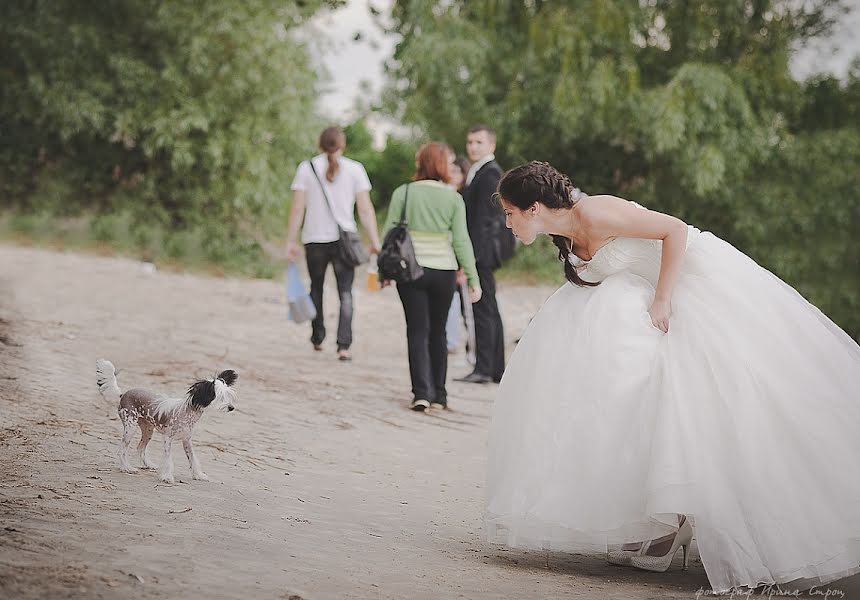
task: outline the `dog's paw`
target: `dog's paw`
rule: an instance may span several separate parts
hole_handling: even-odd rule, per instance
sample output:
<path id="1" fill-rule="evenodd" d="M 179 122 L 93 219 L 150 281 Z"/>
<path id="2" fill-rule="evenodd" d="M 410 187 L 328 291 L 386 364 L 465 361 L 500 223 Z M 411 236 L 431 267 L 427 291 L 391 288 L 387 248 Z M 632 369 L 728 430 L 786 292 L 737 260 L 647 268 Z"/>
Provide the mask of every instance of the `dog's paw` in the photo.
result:
<path id="1" fill-rule="evenodd" d="M 158 469 L 157 465 L 151 464 L 144 464 L 141 468 L 141 469 L 151 471 L 155 471 Z"/>
<path id="2" fill-rule="evenodd" d="M 193 474 L 193 479 L 197 480 L 208 481 L 211 479 L 202 471 L 195 474 Z"/>
<path id="3" fill-rule="evenodd" d="M 136 474 L 140 471 L 136 468 L 130 467 L 121 468 L 121 471 L 129 474 Z"/>
<path id="4" fill-rule="evenodd" d="M 165 476 L 161 476 L 160 479 L 161 482 L 171 484 L 175 483 L 174 477 L 171 475 L 167 475 Z"/>

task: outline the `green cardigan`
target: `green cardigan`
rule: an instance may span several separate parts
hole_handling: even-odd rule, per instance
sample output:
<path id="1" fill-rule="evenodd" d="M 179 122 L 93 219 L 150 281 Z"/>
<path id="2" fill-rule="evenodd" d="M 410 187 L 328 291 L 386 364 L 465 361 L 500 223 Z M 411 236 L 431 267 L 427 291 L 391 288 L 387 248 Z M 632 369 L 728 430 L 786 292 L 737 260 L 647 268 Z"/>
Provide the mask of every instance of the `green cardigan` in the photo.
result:
<path id="1" fill-rule="evenodd" d="M 475 261 L 473 247 L 467 231 L 465 205 L 461 196 L 443 183 L 432 180 L 423 180 L 400 186 L 393 192 L 385 225 L 385 233 L 399 223 L 405 197 L 406 185 L 410 185 L 409 190 L 406 216 L 418 263 L 423 267 L 442 270 L 456 270 L 462 266 L 470 288 L 480 288 Z"/>

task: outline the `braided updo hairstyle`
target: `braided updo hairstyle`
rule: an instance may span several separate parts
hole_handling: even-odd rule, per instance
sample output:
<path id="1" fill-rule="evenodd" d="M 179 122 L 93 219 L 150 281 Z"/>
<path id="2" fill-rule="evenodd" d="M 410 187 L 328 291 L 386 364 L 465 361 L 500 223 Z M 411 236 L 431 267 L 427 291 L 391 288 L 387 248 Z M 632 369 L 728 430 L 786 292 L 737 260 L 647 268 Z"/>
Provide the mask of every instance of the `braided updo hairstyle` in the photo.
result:
<path id="1" fill-rule="evenodd" d="M 508 171 L 502 178 L 498 186 L 498 194 L 504 200 L 522 210 L 526 210 L 536 201 L 552 209 L 570 209 L 585 195 L 578 189 L 574 187 L 569 178 L 546 162 L 533 161 Z M 580 278 L 576 270 L 569 260 L 572 249 L 572 241 L 562 235 L 550 235 L 559 251 L 558 259 L 563 263 L 565 276 L 570 282 L 580 286 L 594 286 L 598 284 L 586 281 Z"/>

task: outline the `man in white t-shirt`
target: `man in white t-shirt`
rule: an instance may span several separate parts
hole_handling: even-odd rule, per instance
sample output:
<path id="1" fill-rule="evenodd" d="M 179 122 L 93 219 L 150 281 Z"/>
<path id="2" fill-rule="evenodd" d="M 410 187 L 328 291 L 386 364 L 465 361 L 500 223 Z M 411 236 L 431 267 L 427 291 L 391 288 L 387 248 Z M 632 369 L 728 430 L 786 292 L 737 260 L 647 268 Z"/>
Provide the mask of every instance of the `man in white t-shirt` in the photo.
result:
<path id="1" fill-rule="evenodd" d="M 340 310 L 337 334 L 337 352 L 340 360 L 351 360 L 349 349 L 352 342 L 352 289 L 354 278 L 354 267 L 343 263 L 337 255 L 338 227 L 348 231 L 357 231 L 353 210 L 357 207 L 360 220 L 370 239 L 371 253 L 379 253 L 380 245 L 375 212 L 369 196 L 371 185 L 363 164 L 342 156 L 346 138 L 340 128 L 330 127 L 320 135 L 320 147 L 323 153 L 301 163 L 297 169 L 292 185 L 293 201 L 289 217 L 287 241 L 287 257 L 292 262 L 301 257 L 301 250 L 296 241 L 299 227 L 302 228 L 301 240 L 304 245 L 308 270 L 311 280 L 311 296 L 317 311 L 317 316 L 312 322 L 311 341 L 315 350 L 321 350 L 326 333 L 323 315 L 323 286 L 328 265 L 332 264 L 335 274 L 340 302 Z"/>

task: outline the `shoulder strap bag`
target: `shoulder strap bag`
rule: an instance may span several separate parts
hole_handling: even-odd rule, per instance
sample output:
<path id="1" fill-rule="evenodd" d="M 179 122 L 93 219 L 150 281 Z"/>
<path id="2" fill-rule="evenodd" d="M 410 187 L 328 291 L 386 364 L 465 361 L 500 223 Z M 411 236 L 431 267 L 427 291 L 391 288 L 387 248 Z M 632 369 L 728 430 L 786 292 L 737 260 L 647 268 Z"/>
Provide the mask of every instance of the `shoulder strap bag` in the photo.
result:
<path id="1" fill-rule="evenodd" d="M 343 229 L 338 221 L 328 196 L 321 180 L 318 175 L 311 158 L 308 162 L 321 188 L 326 204 L 329 209 L 330 213 L 338 228 L 339 235 L 337 251 L 338 258 L 344 263 L 353 268 L 358 266 L 368 261 L 369 255 L 357 233 Z"/>

